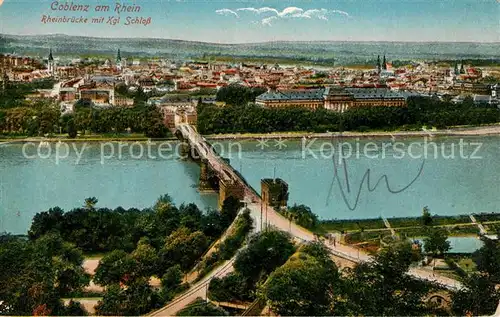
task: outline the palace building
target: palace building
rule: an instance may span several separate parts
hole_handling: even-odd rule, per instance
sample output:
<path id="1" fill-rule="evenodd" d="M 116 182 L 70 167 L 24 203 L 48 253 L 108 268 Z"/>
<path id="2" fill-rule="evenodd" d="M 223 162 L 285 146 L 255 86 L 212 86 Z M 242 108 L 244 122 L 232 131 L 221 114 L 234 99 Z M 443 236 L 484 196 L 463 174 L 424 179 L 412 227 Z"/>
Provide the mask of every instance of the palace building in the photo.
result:
<path id="1" fill-rule="evenodd" d="M 352 108 L 366 106 L 390 106 L 399 107 L 406 106 L 406 97 L 402 94 L 391 90 L 387 88 L 355 88 L 333 87 L 308 90 L 299 90 L 281 91 L 271 90 L 261 95 L 256 98 L 256 104 L 270 108 L 297 107 L 302 107 L 314 110 L 319 108 L 323 108 L 334 111 L 343 112 Z"/>

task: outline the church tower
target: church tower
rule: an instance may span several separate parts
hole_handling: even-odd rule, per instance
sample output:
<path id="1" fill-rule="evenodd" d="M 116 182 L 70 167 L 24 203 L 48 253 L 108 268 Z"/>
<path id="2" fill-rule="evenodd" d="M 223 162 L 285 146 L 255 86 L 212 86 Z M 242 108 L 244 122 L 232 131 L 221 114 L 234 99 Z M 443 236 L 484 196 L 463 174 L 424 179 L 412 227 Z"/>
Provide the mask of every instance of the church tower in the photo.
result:
<path id="1" fill-rule="evenodd" d="M 50 49 L 48 59 L 48 71 L 53 77 L 55 74 L 55 63 L 52 52 L 52 49 Z"/>
<path id="2" fill-rule="evenodd" d="M 122 69 L 122 63 L 121 52 L 119 48 L 117 53 L 116 60 L 116 66 L 119 71 L 123 70 Z"/>

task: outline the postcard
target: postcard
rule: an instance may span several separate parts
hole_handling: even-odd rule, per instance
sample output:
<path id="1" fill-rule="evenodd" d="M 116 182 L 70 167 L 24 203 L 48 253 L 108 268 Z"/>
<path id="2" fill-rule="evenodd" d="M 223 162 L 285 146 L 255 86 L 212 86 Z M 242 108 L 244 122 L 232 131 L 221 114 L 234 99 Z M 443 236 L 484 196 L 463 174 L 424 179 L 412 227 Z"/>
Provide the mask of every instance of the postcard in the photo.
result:
<path id="1" fill-rule="evenodd" d="M 216 0 L 0 0 L 0 293 L 0 315 L 33 316 L 146 316 L 410 316 L 500 316 L 500 2 L 495 0 Z"/>

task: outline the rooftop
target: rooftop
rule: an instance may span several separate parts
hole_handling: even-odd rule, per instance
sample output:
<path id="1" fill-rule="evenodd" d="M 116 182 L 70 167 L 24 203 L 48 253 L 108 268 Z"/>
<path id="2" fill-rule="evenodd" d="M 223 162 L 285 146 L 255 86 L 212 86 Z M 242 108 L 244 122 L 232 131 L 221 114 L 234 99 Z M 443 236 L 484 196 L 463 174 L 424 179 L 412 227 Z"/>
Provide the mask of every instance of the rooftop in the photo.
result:
<path id="1" fill-rule="evenodd" d="M 328 88 L 305 90 L 273 91 L 269 91 L 257 97 L 256 100 L 261 101 L 284 100 L 323 100 L 324 96 L 333 95 L 350 95 L 357 99 L 399 99 L 408 98 L 411 94 L 403 94 L 399 92 L 393 91 L 387 88 L 352 88 L 330 87 L 326 87 Z"/>

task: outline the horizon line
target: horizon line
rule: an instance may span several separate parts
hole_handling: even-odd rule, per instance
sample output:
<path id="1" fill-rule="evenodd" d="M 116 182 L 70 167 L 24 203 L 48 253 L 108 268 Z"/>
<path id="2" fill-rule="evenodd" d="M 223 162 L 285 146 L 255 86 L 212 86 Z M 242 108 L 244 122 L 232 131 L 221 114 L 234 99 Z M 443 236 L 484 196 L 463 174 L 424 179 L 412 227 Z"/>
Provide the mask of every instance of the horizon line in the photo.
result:
<path id="1" fill-rule="evenodd" d="M 72 35 L 61 33 L 35 34 L 14 34 L 0 33 L 0 36 L 10 36 L 31 37 L 58 36 L 75 37 L 82 38 L 128 40 L 164 40 L 196 43 L 218 45 L 239 45 L 258 44 L 281 43 L 310 43 L 333 42 L 346 42 L 369 43 L 423 43 L 421 44 L 430 43 L 459 43 L 488 44 L 500 44 L 500 41 L 440 41 L 438 40 L 422 41 L 387 40 L 312 40 L 308 41 L 302 40 L 274 40 L 258 42 L 245 42 L 223 43 L 211 42 L 195 40 L 191 40 L 170 38 L 148 37 L 112 37 L 102 36 Z"/>

